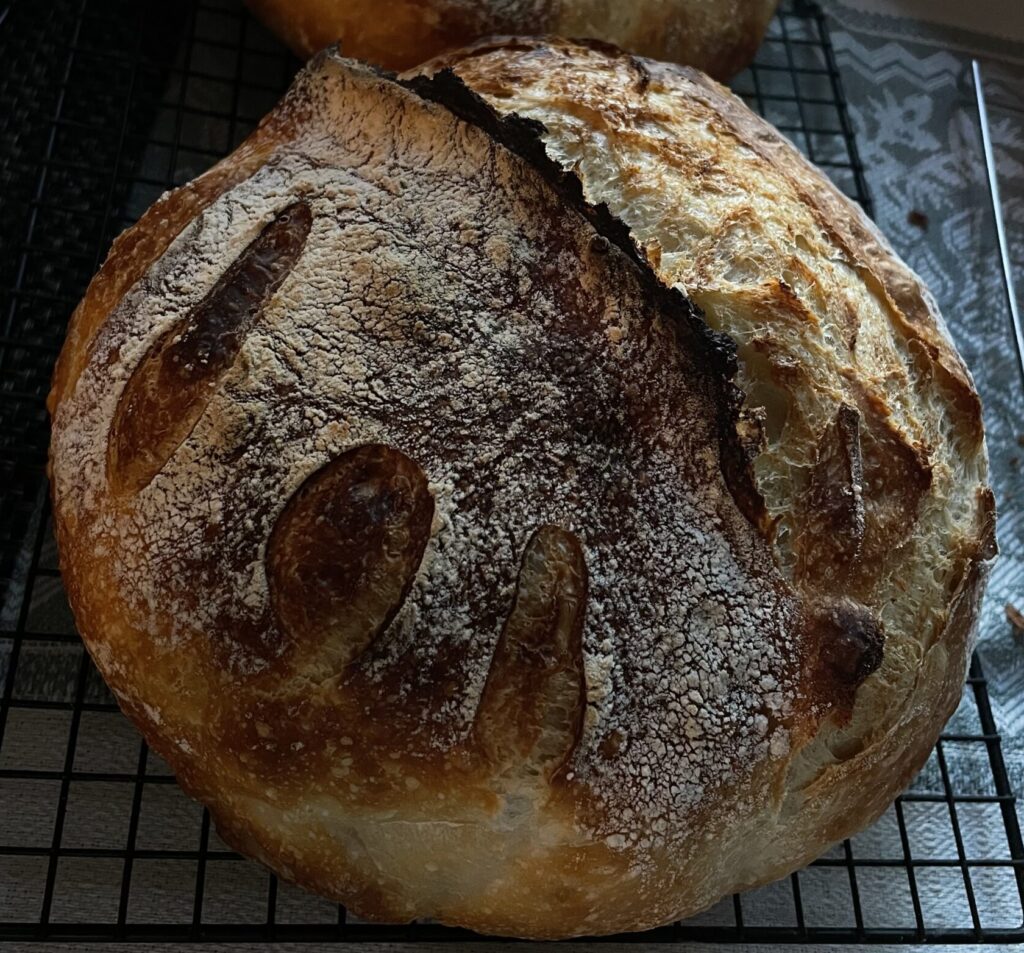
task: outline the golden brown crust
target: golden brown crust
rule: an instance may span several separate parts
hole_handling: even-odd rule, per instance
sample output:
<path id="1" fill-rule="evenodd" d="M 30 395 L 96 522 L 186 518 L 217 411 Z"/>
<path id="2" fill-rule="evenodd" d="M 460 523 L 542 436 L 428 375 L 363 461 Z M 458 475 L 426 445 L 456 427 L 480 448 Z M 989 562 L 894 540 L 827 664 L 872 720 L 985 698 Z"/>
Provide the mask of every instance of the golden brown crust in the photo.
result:
<path id="1" fill-rule="evenodd" d="M 915 395 L 940 407 L 972 469 L 957 475 L 964 494 L 950 498 L 949 447 L 888 400 L 875 366 L 807 365 L 803 339 L 739 338 L 739 352 L 668 285 L 680 251 L 665 233 L 638 241 L 638 223 L 599 203 L 586 161 L 568 175 L 555 128 L 498 116 L 448 75 L 397 83 L 329 53 L 315 60 L 249 144 L 195 184 L 169 196 L 118 242 L 80 307 L 54 385 L 53 494 L 63 573 L 86 644 L 123 707 L 193 795 L 209 805 L 225 840 L 291 879 L 380 919 L 427 916 L 489 932 L 545 937 L 642 929 L 703 908 L 728 891 L 778 877 L 875 816 L 924 758 L 959 693 L 994 524 L 982 439 L 971 436 L 976 397 L 924 294 L 897 264 L 854 266 L 832 285 L 801 284 L 815 269 L 796 260 L 737 286 L 714 275 L 776 246 L 754 232 L 724 256 L 698 249 L 691 291 L 709 309 L 735 301 L 813 330 L 842 326 L 837 346 L 876 356 L 893 327 L 916 347 Z M 767 165 L 745 178 L 730 163 L 775 135 L 732 112 L 718 88 L 691 73 L 568 43 L 521 40 L 468 53 L 458 70 L 492 102 L 539 90 L 553 120 L 562 102 L 540 79 L 558 57 L 584 145 L 591 124 L 673 121 L 717 116 L 694 165 L 667 152 L 659 168 L 699 172 L 696 192 L 667 196 L 683 212 L 732 178 L 754 193 Z M 881 604 L 892 566 L 913 570 L 925 544 L 949 551 L 941 585 L 910 627 Z M 788 159 L 776 198 L 799 215 L 854 217 L 806 167 Z M 839 543 L 823 554 L 844 572 L 822 573 L 810 542 L 788 561 L 779 531 L 806 521 L 836 527 Z M 872 307 L 918 308 L 913 322 L 848 307 L 843 288 L 878 287 Z M 906 522 L 884 577 L 866 571 L 862 554 L 896 538 L 894 513 Z M 806 484 L 771 478 L 782 449 L 812 474 Z M 759 369 L 762 357 L 776 389 L 794 402 L 781 425 Z M 649 95 L 675 102 L 664 116 L 643 115 Z M 753 209 L 731 210 L 735 227 L 759 225 Z M 177 392 L 188 412 L 164 426 Z M 819 425 L 797 398 L 823 408 Z M 635 129 L 621 142 L 648 148 Z"/>
<path id="2" fill-rule="evenodd" d="M 635 243 L 664 281 L 682 286 L 703 307 L 712 326 L 729 332 L 738 341 L 748 411 L 759 414 L 755 468 L 776 534 L 777 555 L 799 587 L 867 607 L 863 621 L 844 626 L 841 641 L 824 642 L 817 683 L 838 704 L 836 715 L 794 760 L 787 779 L 789 801 L 806 809 L 799 829 L 805 840 L 838 839 L 873 819 L 923 763 L 943 723 L 957 705 L 987 568 L 996 551 L 979 398 L 931 297 L 864 215 L 769 126 L 722 88 L 694 71 L 638 59 L 604 47 L 551 39 L 514 38 L 505 43 L 487 41 L 418 68 L 427 75 L 448 66 L 500 111 L 540 122 L 549 153 L 580 177 L 589 200 L 606 203 L 631 229 Z M 885 658 L 855 698 L 837 674 L 877 666 L 879 624 L 885 631 Z M 838 604 L 822 598 L 814 617 L 828 629 Z"/>
<path id="3" fill-rule="evenodd" d="M 304 59 L 336 41 L 344 53 L 390 69 L 401 70 L 485 36 L 500 34 L 549 34 L 588 37 L 610 42 L 650 57 L 690 64 L 720 79 L 728 79 L 754 59 L 778 0 L 631 0 L 626 4 L 601 0 L 390 0 L 384 15 L 376 0 L 247 0 L 254 13 Z"/>
<path id="4" fill-rule="evenodd" d="M 969 372 L 950 338 L 934 300 L 920 281 L 897 256 L 877 227 L 801 154 L 763 119 L 750 111 L 739 100 L 705 77 L 688 70 L 687 79 L 704 88 L 716 111 L 730 124 L 740 140 L 785 174 L 801 197 L 814 212 L 818 222 L 834 239 L 850 260 L 858 264 L 861 278 L 886 297 L 894 306 L 889 313 L 899 322 L 900 330 L 923 345 L 932 366 L 944 377 L 963 413 L 961 423 L 970 449 L 976 452 L 984 436 L 980 401 Z"/>

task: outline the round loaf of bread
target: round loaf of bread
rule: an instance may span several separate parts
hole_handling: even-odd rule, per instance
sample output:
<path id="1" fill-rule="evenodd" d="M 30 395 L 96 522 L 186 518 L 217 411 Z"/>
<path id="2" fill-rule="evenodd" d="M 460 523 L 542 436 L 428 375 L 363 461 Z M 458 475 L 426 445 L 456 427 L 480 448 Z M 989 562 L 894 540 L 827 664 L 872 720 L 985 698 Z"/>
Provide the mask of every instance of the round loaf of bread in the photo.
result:
<path id="1" fill-rule="evenodd" d="M 481 46 L 398 80 L 328 52 L 316 57 L 248 142 L 202 177 L 161 199 L 115 245 L 74 316 L 51 391 L 53 501 L 64 579 L 84 641 L 123 708 L 232 845 L 290 879 L 378 920 L 434 919 L 490 933 L 547 938 L 643 929 L 700 911 L 725 894 L 782 876 L 874 819 L 920 767 L 960 695 L 994 530 L 978 396 L 928 294 L 855 206 L 727 91 L 697 72 L 571 42 L 518 40 Z"/>
<path id="2" fill-rule="evenodd" d="M 378 0 L 246 0 L 253 12 L 303 59 L 338 41 L 343 53 L 392 69 L 406 69 L 441 53 L 493 34 L 557 34 L 563 36 L 583 36 L 614 43 L 640 54 L 695 66 L 720 79 L 730 78 L 752 60 L 779 0 L 522 0 Z"/>

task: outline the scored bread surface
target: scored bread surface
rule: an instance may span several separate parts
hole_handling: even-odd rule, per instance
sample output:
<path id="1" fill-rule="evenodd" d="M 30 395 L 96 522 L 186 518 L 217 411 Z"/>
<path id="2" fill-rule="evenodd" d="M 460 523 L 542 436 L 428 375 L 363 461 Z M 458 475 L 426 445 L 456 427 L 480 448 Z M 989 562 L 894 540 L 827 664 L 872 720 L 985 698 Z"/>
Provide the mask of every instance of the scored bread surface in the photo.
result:
<path id="1" fill-rule="evenodd" d="M 771 127 L 724 89 L 692 70 L 565 42 L 518 39 L 513 43 L 486 43 L 420 68 L 427 74 L 449 66 L 496 109 L 540 122 L 549 155 L 580 178 L 588 200 L 605 204 L 628 226 L 636 244 L 664 282 L 684 290 L 714 328 L 724 331 L 737 343 L 740 359 L 739 383 L 750 405 L 763 411 L 765 441 L 754 463 L 757 485 L 774 522 L 775 558 L 793 582 L 853 597 L 876 610 L 888 633 L 884 670 L 860 692 L 870 734 L 894 716 L 892 690 L 910 706 L 924 656 L 945 630 L 974 563 L 993 547 L 993 516 L 979 398 L 930 295 L 863 214 Z M 848 744 L 859 745 L 856 724 Z"/>
<path id="2" fill-rule="evenodd" d="M 518 41 L 469 51 L 452 63 L 500 111 L 542 121 L 503 120 L 448 73 L 397 82 L 328 52 L 315 59 L 249 142 L 201 179 L 163 198 L 116 245 L 76 313 L 54 380 L 51 472 L 63 571 L 82 636 L 121 704 L 192 794 L 208 804 L 226 841 L 290 878 L 378 919 L 429 917 L 494 933 L 549 937 L 645 928 L 700 910 L 728 892 L 783 875 L 875 817 L 924 759 L 958 697 L 993 528 L 977 396 L 924 291 L 851 206 L 723 90 L 695 74 L 572 44 Z M 774 195 L 781 211 L 743 204 L 759 188 Z M 566 86 L 550 87 L 552 57 Z"/>

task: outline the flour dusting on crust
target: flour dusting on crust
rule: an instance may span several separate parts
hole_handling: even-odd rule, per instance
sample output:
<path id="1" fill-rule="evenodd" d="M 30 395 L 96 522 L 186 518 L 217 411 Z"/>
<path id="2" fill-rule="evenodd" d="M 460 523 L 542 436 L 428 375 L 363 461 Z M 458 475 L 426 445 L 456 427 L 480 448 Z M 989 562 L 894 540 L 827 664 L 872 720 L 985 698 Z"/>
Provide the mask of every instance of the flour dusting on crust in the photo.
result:
<path id="1" fill-rule="evenodd" d="M 94 343 L 94 355 L 59 423 L 56 478 L 96 551 L 109 554 L 130 622 L 162 651 L 206 651 L 244 687 L 246 678 L 286 663 L 290 643 L 268 608 L 265 544 L 286 502 L 311 473 L 347 449 L 372 442 L 394 447 L 423 467 L 435 499 L 434 528 L 420 572 L 398 617 L 358 664 L 415 714 L 409 748 L 452 750 L 469 733 L 495 645 L 511 607 L 523 547 L 535 527 L 561 525 L 581 539 L 590 579 L 583 644 L 589 710 L 566 776 L 605 804 L 627 803 L 637 820 L 602 832 L 614 842 L 669 835 L 673 819 L 697 807 L 710 791 L 739 782 L 787 742 L 784 722 L 792 712 L 797 622 L 793 600 L 779 584 L 768 551 L 737 510 L 721 477 L 712 380 L 693 335 L 646 302 L 632 264 L 576 214 L 556 209 L 551 193 L 523 162 L 441 110 L 375 78 L 340 75 L 341 89 L 319 107 L 339 113 L 338 138 L 316 138 L 272 162 L 213 204 L 124 299 Z M 299 198 L 314 211 L 304 253 L 248 334 L 232 369 L 190 435 L 151 483 L 127 504 L 104 499 L 106 434 L 124 383 L 154 340 L 189 312 L 275 214 Z M 449 694 L 435 690 L 441 680 L 459 686 Z"/>

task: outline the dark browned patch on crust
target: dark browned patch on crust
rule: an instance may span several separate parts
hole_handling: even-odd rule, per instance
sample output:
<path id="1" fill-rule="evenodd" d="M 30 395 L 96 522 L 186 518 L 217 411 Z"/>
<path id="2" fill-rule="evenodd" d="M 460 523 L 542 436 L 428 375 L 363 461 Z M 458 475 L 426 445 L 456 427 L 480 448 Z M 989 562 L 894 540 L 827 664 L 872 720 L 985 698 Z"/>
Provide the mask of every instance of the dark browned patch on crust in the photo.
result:
<path id="1" fill-rule="evenodd" d="M 749 522 L 767 540 L 773 531 L 774 522 L 757 487 L 753 467 L 756 457 L 764 449 L 767 414 L 762 407 L 741 410 L 737 408 L 734 423 L 724 418 L 720 421 L 720 448 L 723 478 L 737 506 Z M 724 430 L 731 425 L 730 431 Z"/>
<path id="2" fill-rule="evenodd" d="M 628 56 L 628 62 L 630 67 L 637 76 L 636 88 L 636 92 L 640 94 L 645 93 L 651 82 L 652 77 L 643 59 L 635 56 Z"/>
<path id="3" fill-rule="evenodd" d="M 808 683 L 817 687 L 823 705 L 837 714 L 841 722 L 849 719 L 857 689 L 881 664 L 884 651 L 884 632 L 880 621 L 867 607 L 849 599 L 838 599 L 833 602 L 824 604 L 810 611 L 807 620 L 812 645 L 816 646 L 812 675 Z"/>
<path id="4" fill-rule="evenodd" d="M 543 126 L 539 122 L 513 114 L 501 117 L 484 99 L 468 87 L 450 67 L 429 77 L 417 76 L 400 82 L 420 97 L 443 106 L 459 118 L 481 129 L 491 138 L 528 162 L 569 207 L 589 221 L 599 234 L 624 252 L 637 267 L 641 287 L 660 311 L 675 322 L 677 330 L 687 333 L 686 345 L 695 352 L 695 360 L 706 364 L 713 383 L 723 477 L 739 508 L 763 536 L 768 532 L 768 516 L 750 467 L 749 450 L 737 430 L 744 393 L 733 383 L 738 368 L 736 343 L 728 336 L 713 329 L 704 321 L 703 313 L 677 289 L 666 287 L 656 275 L 640 249 L 634 243 L 628 225 L 612 214 L 606 203 L 592 204 L 585 199 L 581 180 L 549 157 L 542 138 Z M 587 40 L 584 45 L 616 55 L 623 55 L 617 47 Z"/>
<path id="5" fill-rule="evenodd" d="M 575 535 L 559 527 L 546 525 L 535 531 L 524 551 L 515 602 L 497 645 L 474 722 L 471 745 L 497 769 L 517 774 L 553 774 L 566 762 L 579 740 L 585 704 L 585 683 L 582 654 L 582 636 L 587 596 L 587 570 L 582 549 Z"/>
<path id="6" fill-rule="evenodd" d="M 386 629 L 405 600 L 423 556 L 429 538 L 434 505 L 422 468 L 398 450 L 382 445 L 366 445 L 350 450 L 312 474 L 293 496 L 273 528 L 267 551 L 268 582 L 273 612 L 296 645 L 293 663 L 323 677 L 340 672 Z"/>
<path id="7" fill-rule="evenodd" d="M 841 587 L 847 576 L 851 563 L 860 557 L 865 531 L 864 479 L 860 441 L 859 413 L 853 408 L 843 403 L 819 442 L 816 458 L 805 489 L 795 508 L 798 514 L 795 524 L 801 527 L 792 544 L 796 557 L 796 577 L 799 581 L 834 590 Z"/>
<path id="8" fill-rule="evenodd" d="M 845 333 L 844 340 L 848 349 L 851 354 L 855 351 L 860 329 L 860 315 L 856 308 L 848 301 L 844 301 L 843 304 L 841 318 Z"/>
<path id="9" fill-rule="evenodd" d="M 978 543 L 975 559 L 988 560 L 994 559 L 999 553 L 996 536 L 996 506 L 994 494 L 989 486 L 978 490 L 978 504 L 979 508 L 977 537 Z"/>
<path id="10" fill-rule="evenodd" d="M 216 390 L 235 361 L 247 333 L 256 322 L 266 302 L 292 270 L 304 246 L 312 221 L 312 211 L 301 201 L 283 210 L 240 255 L 197 306 L 153 345 L 136 368 L 121 397 L 114 416 L 108 448 L 108 477 L 116 491 L 138 492 L 151 481 L 194 428 Z"/>

